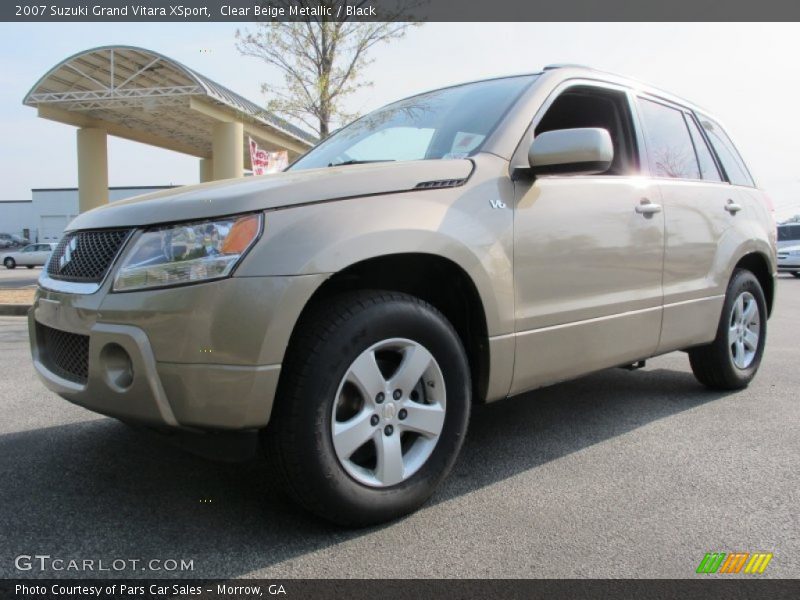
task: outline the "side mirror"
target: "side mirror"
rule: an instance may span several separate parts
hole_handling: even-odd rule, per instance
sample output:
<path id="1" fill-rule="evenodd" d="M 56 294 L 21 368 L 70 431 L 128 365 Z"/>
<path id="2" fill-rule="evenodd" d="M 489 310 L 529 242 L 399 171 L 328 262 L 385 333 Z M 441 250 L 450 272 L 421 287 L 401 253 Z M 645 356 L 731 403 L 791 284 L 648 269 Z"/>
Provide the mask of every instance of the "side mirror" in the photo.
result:
<path id="1" fill-rule="evenodd" d="M 608 170 L 613 160 L 614 154 L 613 146 L 608 130 L 600 128 L 577 128 L 549 131 L 537 135 L 531 145 L 528 155 L 531 170 L 534 175 L 553 174 L 587 175 L 601 173 Z"/>

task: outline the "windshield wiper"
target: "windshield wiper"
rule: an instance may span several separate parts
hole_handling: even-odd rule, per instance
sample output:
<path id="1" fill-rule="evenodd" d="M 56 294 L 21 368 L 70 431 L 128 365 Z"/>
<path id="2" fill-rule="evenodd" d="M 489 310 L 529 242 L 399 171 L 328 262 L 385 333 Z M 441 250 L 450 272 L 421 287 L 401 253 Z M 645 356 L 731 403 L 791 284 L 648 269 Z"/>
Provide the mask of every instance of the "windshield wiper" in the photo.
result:
<path id="1" fill-rule="evenodd" d="M 326 166 L 331 167 L 335 167 L 348 165 L 365 164 L 371 163 L 390 162 L 394 162 L 394 159 L 365 160 L 357 160 L 354 159 L 336 163 L 331 162 Z"/>

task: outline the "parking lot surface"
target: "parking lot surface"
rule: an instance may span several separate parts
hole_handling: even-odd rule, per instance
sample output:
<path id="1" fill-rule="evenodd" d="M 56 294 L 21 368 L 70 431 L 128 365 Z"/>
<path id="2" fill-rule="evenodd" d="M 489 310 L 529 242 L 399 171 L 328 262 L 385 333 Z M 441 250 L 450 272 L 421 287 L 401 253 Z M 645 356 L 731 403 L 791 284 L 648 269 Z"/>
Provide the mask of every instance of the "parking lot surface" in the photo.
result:
<path id="1" fill-rule="evenodd" d="M 24 267 L 18 267 L 14 269 L 7 269 L 0 264 L 0 289 L 16 288 L 35 287 L 38 278 L 42 270 L 39 266 L 32 269 Z"/>
<path id="2" fill-rule="evenodd" d="M 693 380 L 685 353 L 674 353 L 652 360 L 640 371 L 609 370 L 474 410 L 469 436 L 455 470 L 434 498 L 420 512 L 386 526 L 356 531 L 337 529 L 305 514 L 274 490 L 261 459 L 231 464 L 199 458 L 162 439 L 71 405 L 46 390 L 37 380 L 29 361 L 24 318 L 0 318 L 0 577 L 35 576 L 80 577 L 93 573 L 16 571 L 13 558 L 21 554 L 43 554 L 66 559 L 192 559 L 194 571 L 174 574 L 190 577 L 470 577 L 691 577 L 706 552 L 772 552 L 775 556 L 762 577 L 800 577 L 800 368 L 800 280 L 781 277 L 762 368 L 750 389 L 735 393 L 710 393 Z M 124 571 L 93 576 L 163 576 L 167 573 Z"/>

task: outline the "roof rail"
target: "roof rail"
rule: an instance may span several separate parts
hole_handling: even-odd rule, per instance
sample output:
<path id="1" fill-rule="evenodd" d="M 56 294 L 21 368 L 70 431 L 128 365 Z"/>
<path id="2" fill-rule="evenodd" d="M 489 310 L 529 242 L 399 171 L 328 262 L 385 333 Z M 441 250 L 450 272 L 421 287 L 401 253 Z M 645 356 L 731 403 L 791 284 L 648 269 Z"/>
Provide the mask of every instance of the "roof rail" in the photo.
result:
<path id="1" fill-rule="evenodd" d="M 543 67 L 543 71 L 552 70 L 563 68 L 581 68 L 590 69 L 592 68 L 585 65 L 570 63 L 553 63 L 555 64 L 550 64 Z"/>

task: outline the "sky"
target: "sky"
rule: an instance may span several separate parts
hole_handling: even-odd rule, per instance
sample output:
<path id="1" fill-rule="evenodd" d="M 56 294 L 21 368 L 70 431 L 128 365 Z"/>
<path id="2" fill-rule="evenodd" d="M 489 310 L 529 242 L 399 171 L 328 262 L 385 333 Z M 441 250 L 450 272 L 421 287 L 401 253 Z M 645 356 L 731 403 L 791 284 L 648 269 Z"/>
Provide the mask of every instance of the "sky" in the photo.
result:
<path id="1" fill-rule="evenodd" d="M 778 219 L 800 213 L 800 123 L 797 100 L 800 95 L 800 24 L 548 23 L 429 23 L 411 29 L 404 39 L 376 48 L 364 76 L 375 83 L 347 100 L 345 111 L 364 113 L 405 96 L 446 85 L 498 75 L 533 72 L 550 63 L 578 63 L 640 79 L 696 103 L 718 117 L 733 137 L 760 186 L 772 197 Z M 241 57 L 235 47 L 235 30 L 250 25 L 229 23 L 93 24 L 0 24 L 0 200 L 30 199 L 30 188 L 77 186 L 75 128 L 37 118 L 35 109 L 21 105 L 24 95 L 43 73 L 71 54 L 97 46 L 115 44 L 141 46 L 170 56 L 259 104 L 266 102 L 260 84 L 281 84 L 280 74 L 257 59 Z M 185 184 L 198 182 L 198 159 L 109 137 L 109 182 L 111 186 Z"/>

